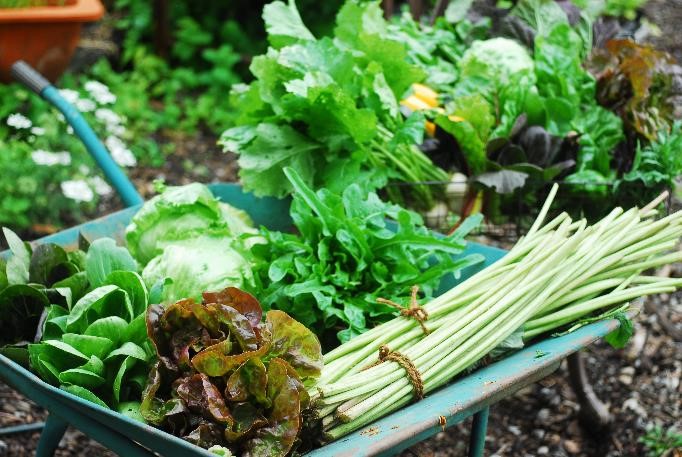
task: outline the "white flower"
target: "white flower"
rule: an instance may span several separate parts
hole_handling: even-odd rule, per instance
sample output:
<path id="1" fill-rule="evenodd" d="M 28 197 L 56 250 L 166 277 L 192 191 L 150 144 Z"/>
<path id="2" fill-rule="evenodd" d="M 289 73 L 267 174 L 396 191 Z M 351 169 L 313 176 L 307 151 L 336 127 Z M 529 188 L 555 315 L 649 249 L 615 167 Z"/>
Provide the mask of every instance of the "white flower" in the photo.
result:
<path id="1" fill-rule="evenodd" d="M 68 151 L 64 151 L 55 153 L 43 150 L 36 150 L 31 153 L 31 158 L 36 164 L 41 165 L 47 166 L 60 165 L 69 165 L 71 162 L 71 157 Z"/>
<path id="2" fill-rule="evenodd" d="M 72 104 L 76 104 L 79 99 L 79 94 L 77 91 L 69 89 L 60 89 L 59 92 L 62 97 L 68 102 Z"/>
<path id="3" fill-rule="evenodd" d="M 95 110 L 97 106 L 92 100 L 88 99 L 78 99 L 75 104 L 76 107 L 79 111 L 84 112 L 88 112 L 93 111 Z"/>
<path id="4" fill-rule="evenodd" d="M 100 108 L 95 111 L 95 117 L 100 121 L 108 125 L 117 125 L 122 122 L 121 117 L 116 113 L 110 109 L 106 108 Z"/>
<path id="5" fill-rule="evenodd" d="M 86 176 L 90 173 L 90 169 L 88 166 L 81 164 L 80 166 L 79 164 L 78 170 L 82 175 L 86 175 Z"/>
<path id="6" fill-rule="evenodd" d="M 37 127 L 37 126 L 31 128 L 31 133 L 37 136 L 41 136 L 45 134 L 45 129 L 41 127 Z"/>
<path id="7" fill-rule="evenodd" d="M 125 127 L 122 124 L 122 118 L 118 114 L 111 110 L 107 108 L 100 108 L 95 111 L 95 117 L 100 121 L 104 123 L 107 131 L 110 135 L 117 136 L 119 137 L 125 135 L 126 131 Z"/>
<path id="8" fill-rule="evenodd" d="M 73 134 L 74 132 L 73 128 L 69 125 L 68 125 L 66 130 L 67 130 L 68 135 L 69 134 Z"/>
<path id="9" fill-rule="evenodd" d="M 13 127 L 17 129 L 26 129 L 32 127 L 32 122 L 28 118 L 19 113 L 9 114 L 9 116 L 7 119 L 7 125 Z"/>
<path id="10" fill-rule="evenodd" d="M 87 182 L 80 180 L 70 180 L 62 182 L 60 186 L 63 193 L 67 198 L 77 201 L 86 202 L 92 201 L 94 197 L 94 193 L 92 189 L 88 186 Z"/>
<path id="11" fill-rule="evenodd" d="M 105 85 L 97 81 L 87 81 L 84 86 L 85 88 L 95 100 L 100 104 L 113 104 L 116 100 L 116 96 L 110 92 L 109 88 Z"/>
<path id="12" fill-rule="evenodd" d="M 110 136 L 104 141 L 114 161 L 120 166 L 127 167 L 135 166 L 137 162 L 135 157 L 133 154 L 117 136 Z"/>
<path id="13" fill-rule="evenodd" d="M 112 187 L 103 179 L 99 176 L 96 176 L 89 180 L 91 185 L 97 194 L 102 196 L 111 194 L 113 191 Z"/>
<path id="14" fill-rule="evenodd" d="M 124 126 L 120 125 L 107 125 L 106 129 L 108 134 L 118 137 L 124 136 L 126 134 L 126 130 Z"/>

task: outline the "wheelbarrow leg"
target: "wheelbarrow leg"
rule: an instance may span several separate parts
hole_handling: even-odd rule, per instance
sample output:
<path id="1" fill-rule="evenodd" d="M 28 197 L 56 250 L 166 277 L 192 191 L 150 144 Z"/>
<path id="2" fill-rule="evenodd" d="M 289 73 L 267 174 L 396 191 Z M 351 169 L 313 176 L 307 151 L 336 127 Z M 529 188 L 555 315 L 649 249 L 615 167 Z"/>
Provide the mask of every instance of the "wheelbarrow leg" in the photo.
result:
<path id="1" fill-rule="evenodd" d="M 474 414 L 473 418 L 470 438 L 469 453 L 468 452 L 469 457 L 482 457 L 484 454 L 489 411 L 489 407 L 486 407 Z"/>
<path id="2" fill-rule="evenodd" d="M 578 400 L 580 407 L 580 413 L 579 417 L 584 427 L 591 431 L 603 431 L 610 423 L 612 418 L 607 407 L 596 395 L 589 380 L 584 365 L 583 354 L 579 351 L 568 356 L 567 360 L 571 387 L 574 391 Z"/>
<path id="3" fill-rule="evenodd" d="M 36 457 L 52 457 L 60 442 L 66 430 L 68 423 L 58 416 L 52 413 L 50 413 L 44 425 L 36 451 Z"/>

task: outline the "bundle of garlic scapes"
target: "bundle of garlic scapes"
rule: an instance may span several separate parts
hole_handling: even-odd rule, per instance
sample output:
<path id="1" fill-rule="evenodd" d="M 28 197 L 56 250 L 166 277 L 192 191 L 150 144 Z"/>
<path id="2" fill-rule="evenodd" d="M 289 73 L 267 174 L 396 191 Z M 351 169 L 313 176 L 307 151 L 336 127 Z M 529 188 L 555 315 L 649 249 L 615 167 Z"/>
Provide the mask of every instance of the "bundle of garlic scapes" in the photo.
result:
<path id="1" fill-rule="evenodd" d="M 565 212 L 541 227 L 558 188 L 555 184 L 531 230 L 503 258 L 422 306 L 428 314 L 427 334 L 414 317 L 401 316 L 362 334 L 325 355 L 322 375 L 309 390 L 322 422 L 326 440 L 334 440 L 375 420 L 411 402 L 423 393 L 428 393 L 441 386 L 482 358 L 518 329 L 522 329 L 524 340 L 576 321 L 599 310 L 608 309 L 645 295 L 671 292 L 682 285 L 682 279 L 641 275 L 646 270 L 682 260 L 682 251 L 672 252 L 682 234 L 682 211 L 655 220 L 656 208 L 664 199 L 663 195 L 642 209 L 616 209 L 591 227 L 585 220 L 573 221 Z M 387 351 L 401 356 L 385 358 Z"/>

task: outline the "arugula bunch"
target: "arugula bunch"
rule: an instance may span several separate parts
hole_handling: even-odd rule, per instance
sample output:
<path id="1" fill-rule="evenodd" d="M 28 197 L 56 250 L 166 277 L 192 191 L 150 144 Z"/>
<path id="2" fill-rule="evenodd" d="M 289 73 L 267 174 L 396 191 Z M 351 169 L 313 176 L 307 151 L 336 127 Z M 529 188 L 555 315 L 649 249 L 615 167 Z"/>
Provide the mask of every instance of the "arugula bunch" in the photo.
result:
<path id="1" fill-rule="evenodd" d="M 647 145 L 638 144 L 631 170 L 623 175 L 622 179 L 618 184 L 618 193 L 626 193 L 625 197 L 635 197 L 635 200 L 642 199 L 641 190 L 642 185 L 647 189 L 646 194 L 654 196 L 666 188 L 670 189 L 675 187 L 675 178 L 682 175 L 682 121 L 676 121 L 672 125 L 670 133 L 663 130 L 659 132 L 656 140 Z"/>
<path id="2" fill-rule="evenodd" d="M 294 445 L 303 424 L 302 413 L 309 405 L 309 397 L 302 381 L 318 377 L 322 366 L 320 342 L 312 332 L 283 312 L 274 310 L 266 313 L 264 323 L 261 306 L 252 295 L 231 287 L 218 292 L 205 292 L 200 303 L 190 299 L 181 300 L 167 307 L 152 305 L 147 312 L 147 328 L 159 359 L 152 369 L 143 396 L 141 411 L 146 420 L 201 447 L 226 446 L 238 456 L 285 456 Z"/>
<path id="3" fill-rule="evenodd" d="M 452 257 L 463 252 L 465 245 L 463 237 L 480 222 L 480 216 L 469 218 L 452 234 L 443 238 L 428 230 L 418 214 L 381 200 L 375 193 L 367 193 L 357 184 L 350 185 L 340 194 L 323 188 L 315 193 L 295 170 L 288 168 L 284 170 L 294 190 L 291 213 L 298 235 L 262 230 L 268 244 L 253 246 L 254 255 L 265 260 L 254 266 L 254 273 L 265 287 L 259 294 L 264 305 L 285 311 L 320 335 L 324 335 L 330 330 L 338 330 L 338 339 L 344 342 L 381 322 L 389 320 L 397 314 L 397 310 L 376 301 L 380 297 L 408 304 L 411 286 L 418 285 L 426 299 L 432 297 L 443 276 L 450 274 L 457 276 L 460 270 L 483 260 L 479 255 Z"/>
<path id="4" fill-rule="evenodd" d="M 416 113 L 404 121 L 397 102 L 411 84 L 424 79 L 425 73 L 407 61 L 407 50 L 403 44 L 388 37 L 387 28 L 377 1 L 370 2 L 348 1 L 338 13 L 333 37 L 316 39 L 302 22 L 294 2 L 290 0 L 288 4 L 278 1 L 265 6 L 263 16 L 271 45 L 266 54 L 254 58 L 250 68 L 256 80 L 248 86 L 237 86 L 231 95 L 233 106 L 242 111 L 236 126 L 224 132 L 220 141 L 223 147 L 239 154 L 240 175 L 245 189 L 260 195 L 285 196 L 293 189 L 281 170 L 287 166 L 295 169 L 307 185 L 316 188 L 324 187 L 337 192 L 356 182 L 363 182 L 369 190 L 382 189 L 390 180 L 406 182 L 445 181 L 447 177 L 444 171 L 436 167 L 416 146 L 421 143 L 424 131 L 422 114 Z M 429 209 L 433 201 L 432 187 L 415 186 L 416 197 L 412 204 Z M 393 201 L 404 202 L 400 189 L 394 186 L 386 189 Z"/>

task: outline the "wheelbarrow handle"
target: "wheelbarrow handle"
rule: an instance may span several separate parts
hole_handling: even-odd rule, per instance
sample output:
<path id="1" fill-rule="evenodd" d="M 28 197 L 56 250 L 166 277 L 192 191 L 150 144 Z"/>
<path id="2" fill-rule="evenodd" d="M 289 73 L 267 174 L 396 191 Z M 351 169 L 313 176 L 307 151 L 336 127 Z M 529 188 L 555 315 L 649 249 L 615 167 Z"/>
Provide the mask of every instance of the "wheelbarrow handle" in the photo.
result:
<path id="1" fill-rule="evenodd" d="M 17 61 L 11 67 L 10 72 L 13 78 L 37 94 L 42 95 L 43 90 L 52 84 L 45 77 L 24 61 Z"/>
<path id="2" fill-rule="evenodd" d="M 64 116 L 66 120 L 99 166 L 126 206 L 132 206 L 143 203 L 142 198 L 126 175 L 111 157 L 107 150 L 78 110 L 61 96 L 58 90 L 45 78 L 37 71 L 24 61 L 18 61 L 11 66 L 11 73 L 13 77 L 56 107 Z"/>

